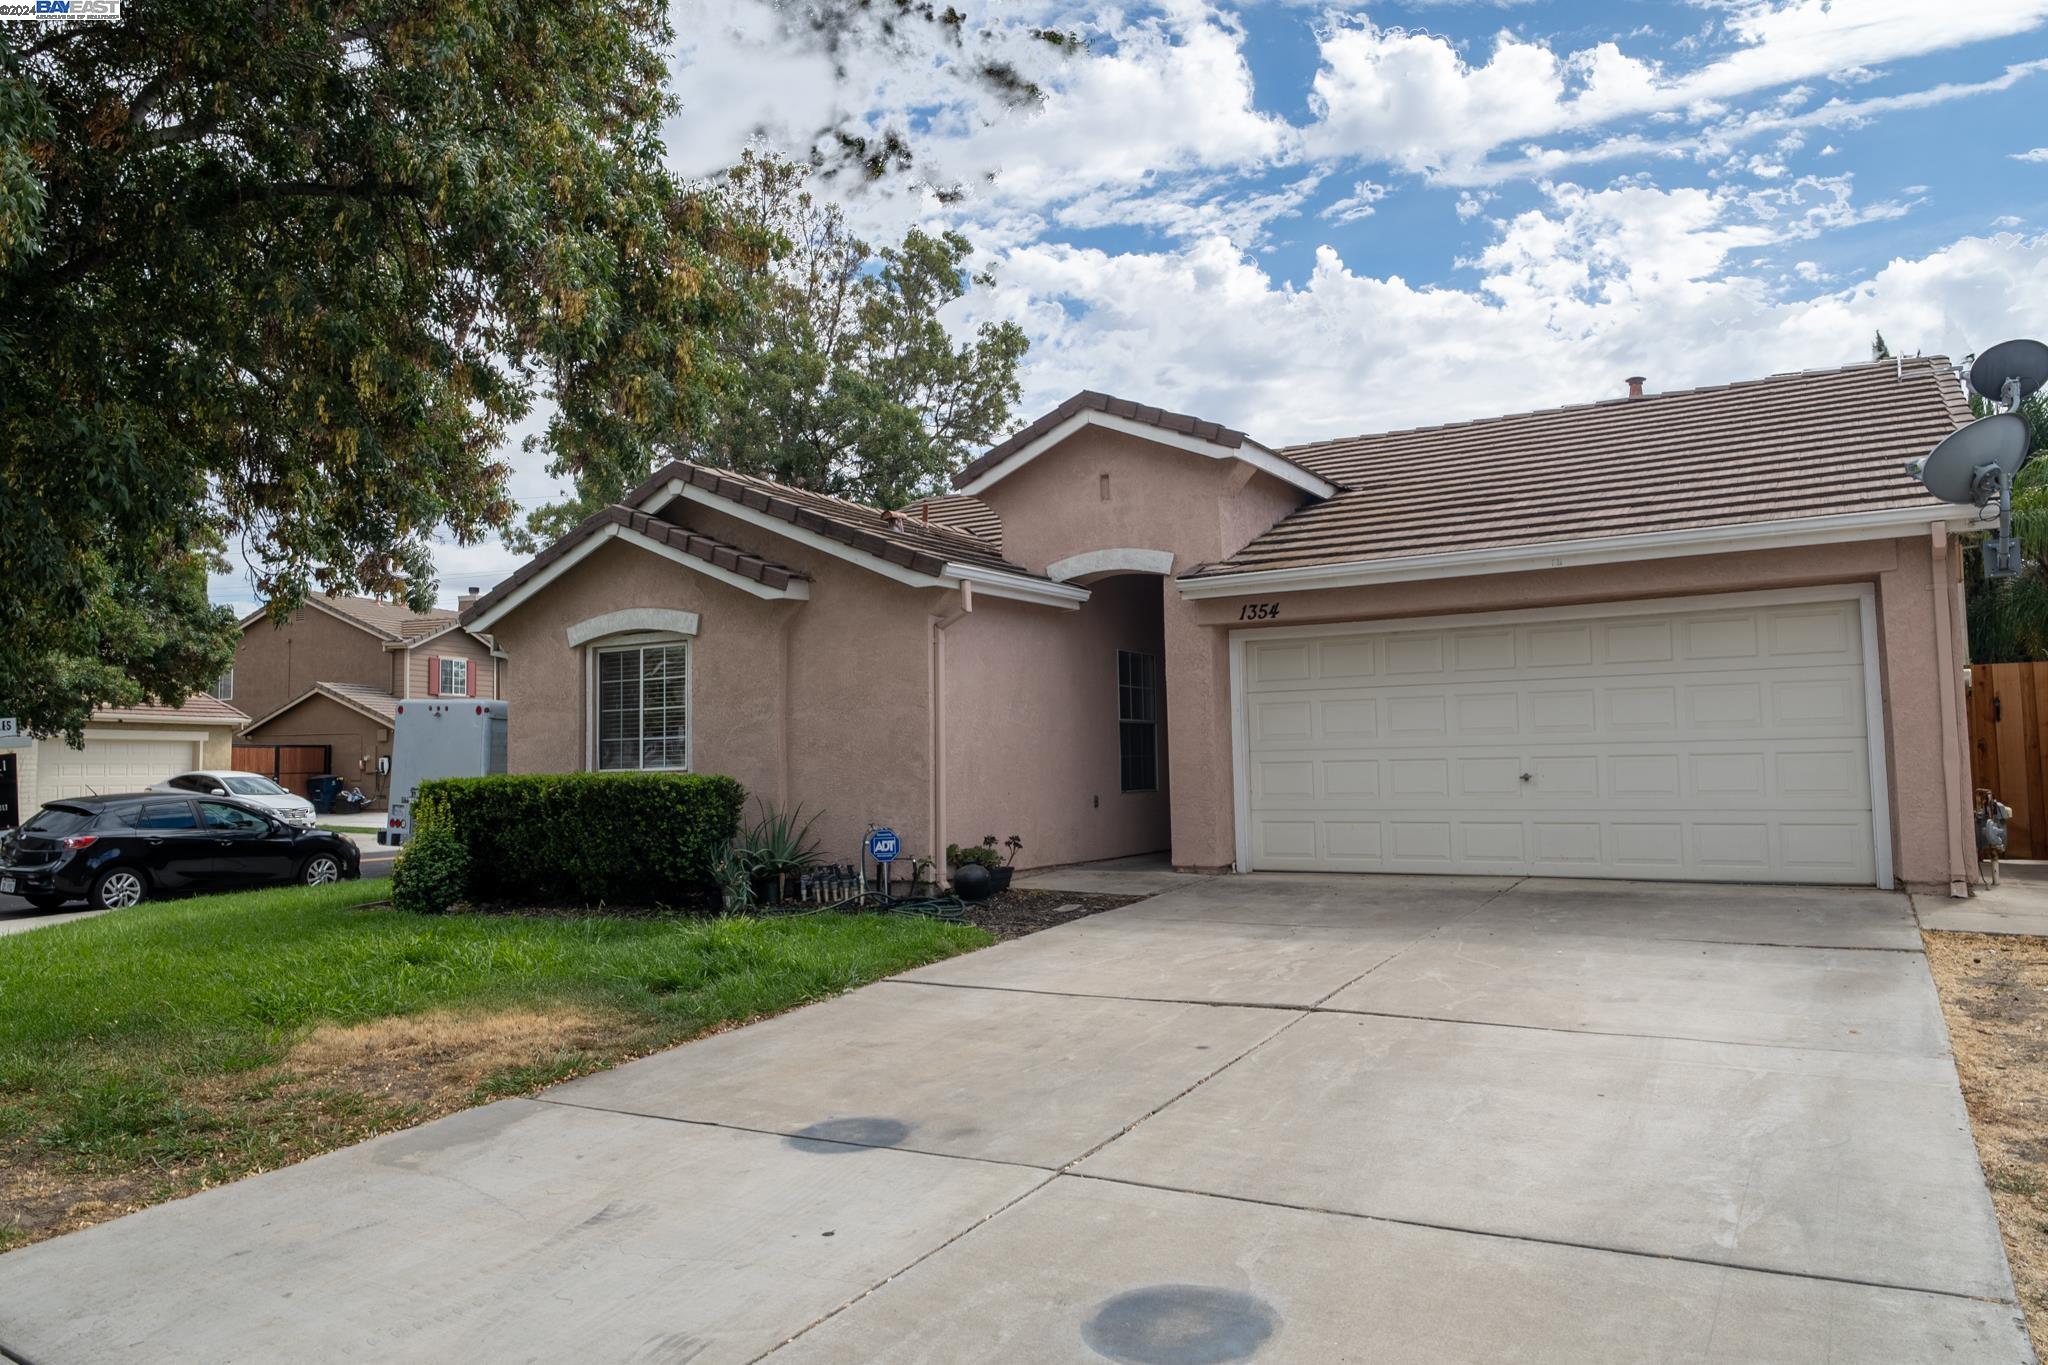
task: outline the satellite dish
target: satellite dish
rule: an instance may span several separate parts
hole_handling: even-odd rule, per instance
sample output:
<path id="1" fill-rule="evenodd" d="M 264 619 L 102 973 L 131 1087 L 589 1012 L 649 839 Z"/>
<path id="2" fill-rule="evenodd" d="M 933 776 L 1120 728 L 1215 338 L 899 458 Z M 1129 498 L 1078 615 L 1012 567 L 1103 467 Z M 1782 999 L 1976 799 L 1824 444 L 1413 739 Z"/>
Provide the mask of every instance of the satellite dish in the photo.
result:
<path id="1" fill-rule="evenodd" d="M 1985 501 L 1979 472 L 1992 465 L 2009 477 L 2020 469 L 2029 454 L 2030 435 L 2027 422 L 2015 413 L 2003 413 L 1975 421 L 1948 436 L 1930 454 L 1908 463 L 1907 470 L 1940 499 L 1953 503 L 1981 505 Z"/>
<path id="2" fill-rule="evenodd" d="M 2010 381 L 2018 381 L 2017 399 L 2024 399 L 2048 384 L 2048 345 L 2036 340 L 2020 339 L 2000 343 L 1979 354 L 1969 373 L 1970 385 L 1977 394 L 1990 402 L 2007 402 L 2006 387 Z"/>

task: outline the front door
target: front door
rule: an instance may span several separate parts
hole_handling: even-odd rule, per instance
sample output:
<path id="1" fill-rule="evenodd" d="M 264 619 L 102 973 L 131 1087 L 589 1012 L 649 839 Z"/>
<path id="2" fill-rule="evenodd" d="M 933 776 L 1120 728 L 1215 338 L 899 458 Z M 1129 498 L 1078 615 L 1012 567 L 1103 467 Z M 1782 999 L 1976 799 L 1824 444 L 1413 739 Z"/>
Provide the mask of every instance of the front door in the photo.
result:
<path id="1" fill-rule="evenodd" d="M 0 830 L 13 828 L 20 823 L 17 770 L 17 757 L 14 753 L 0 752 Z"/>
<path id="2" fill-rule="evenodd" d="M 201 820 L 213 844 L 215 881 L 238 883 L 284 880 L 294 873 L 291 836 L 272 821 L 245 808 L 221 802 L 199 801 Z"/>

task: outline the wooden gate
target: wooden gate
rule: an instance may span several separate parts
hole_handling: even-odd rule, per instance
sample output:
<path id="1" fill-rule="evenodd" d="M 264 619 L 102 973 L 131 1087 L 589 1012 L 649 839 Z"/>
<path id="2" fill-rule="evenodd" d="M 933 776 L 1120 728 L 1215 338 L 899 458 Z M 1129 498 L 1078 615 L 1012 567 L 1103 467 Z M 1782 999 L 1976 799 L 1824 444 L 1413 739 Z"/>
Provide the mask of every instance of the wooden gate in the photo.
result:
<path id="1" fill-rule="evenodd" d="M 295 794 L 310 797 L 308 779 L 314 776 L 331 773 L 331 746 L 315 745 L 252 745 L 236 744 L 233 748 L 233 767 L 239 771 L 258 773 L 271 779 Z"/>
<path id="2" fill-rule="evenodd" d="M 2048 662 L 1973 664 L 1969 671 L 1969 734 L 1973 788 L 1987 788 L 2014 811 L 2009 825 L 2007 856 L 2022 859 L 2048 858 L 2048 769 L 2044 769 L 2043 728 L 2048 725 Z"/>

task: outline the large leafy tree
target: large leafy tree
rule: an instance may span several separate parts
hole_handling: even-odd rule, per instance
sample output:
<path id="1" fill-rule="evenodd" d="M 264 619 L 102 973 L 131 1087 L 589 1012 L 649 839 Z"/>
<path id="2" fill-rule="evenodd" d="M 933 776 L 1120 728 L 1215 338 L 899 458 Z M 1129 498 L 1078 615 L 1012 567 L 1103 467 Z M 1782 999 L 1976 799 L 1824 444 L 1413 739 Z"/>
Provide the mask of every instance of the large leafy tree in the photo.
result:
<path id="1" fill-rule="evenodd" d="M 1989 580 L 1982 573 L 1981 557 L 1973 552 L 1965 562 L 1965 588 L 1970 652 L 1973 662 L 1990 663 L 2048 659 L 2048 457 L 2048 390 L 2031 396 L 2019 409 L 2030 425 L 2034 457 L 2014 479 L 2012 525 L 2026 563 L 2015 579 Z M 1973 396 L 1972 409 L 1980 418 L 1994 410 L 1990 405 Z"/>
<path id="2" fill-rule="evenodd" d="M 720 218 L 753 240 L 768 240 L 773 250 L 741 271 L 735 287 L 743 306 L 721 336 L 722 383 L 700 428 L 680 432 L 671 454 L 885 507 L 895 507 L 942 488 L 946 477 L 1008 427 L 1020 390 L 1017 371 L 1029 341 L 1014 322 L 984 323 L 968 338 L 956 340 L 942 320 L 943 309 L 989 278 L 970 273 L 971 245 L 958 233 L 909 230 L 899 243 L 877 251 L 852 231 L 839 207 L 811 193 L 809 169 L 782 159 L 750 155 L 713 190 Z M 533 513 L 524 542 L 529 545 L 559 533 L 649 471 L 585 464 L 573 499 Z"/>
<path id="3" fill-rule="evenodd" d="M 614 481 L 702 422 L 726 356 L 716 338 L 733 298 L 725 269 L 766 259 L 746 233 L 722 228 L 714 199 L 676 182 L 660 163 L 668 19 L 658 0 L 185 0 L 129 6 L 122 22 L 0 26 L 0 709 L 36 732 L 77 734 L 94 705 L 183 696 L 207 683 L 232 657 L 233 621 L 205 601 L 205 569 L 229 548 L 246 558 L 262 594 L 286 611 L 311 587 L 429 599 L 433 535 L 473 540 L 512 518 L 497 450 L 538 397 L 552 404 L 542 443 L 563 469 Z"/>

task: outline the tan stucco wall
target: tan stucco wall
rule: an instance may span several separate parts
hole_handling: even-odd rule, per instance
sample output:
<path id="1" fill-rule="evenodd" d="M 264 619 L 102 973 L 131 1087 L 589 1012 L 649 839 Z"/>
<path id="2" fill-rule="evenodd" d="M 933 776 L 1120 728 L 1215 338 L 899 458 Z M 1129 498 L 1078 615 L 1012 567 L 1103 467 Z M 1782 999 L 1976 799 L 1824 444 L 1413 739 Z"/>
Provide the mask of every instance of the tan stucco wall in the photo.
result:
<path id="1" fill-rule="evenodd" d="M 1302 493 L 1236 461 L 1212 459 L 1101 428 L 1085 428 L 1059 446 L 1044 453 L 979 495 L 1002 519 L 1005 557 L 1039 573 L 1050 563 L 1081 553 L 1108 548 L 1157 549 L 1175 554 L 1175 573 L 1232 554 L 1305 501 Z"/>
<path id="2" fill-rule="evenodd" d="M 1461 578 L 1305 593 L 1267 593 L 1190 602 L 1169 596 L 1166 623 L 1172 746 L 1174 861 L 1181 866 L 1223 868 L 1234 859 L 1234 798 L 1229 726 L 1228 641 L 1246 602 L 1279 602 L 1283 613 L 1275 626 L 1503 610 L 1816 585 L 1870 583 L 1876 587 L 1884 716 L 1880 734 L 1887 747 L 1895 869 L 1899 881 L 1918 887 L 1947 886 L 1949 821 L 1963 818 L 1943 783 L 1943 727 L 1957 724 L 1956 713 L 1941 706 L 1933 594 L 1954 592 L 1951 582 L 1935 580 L 1930 539 L 1922 537 Z"/>
<path id="3" fill-rule="evenodd" d="M 244 629 L 235 658 L 235 707 L 254 719 L 261 719 L 322 681 L 354 683 L 393 692 L 402 678 L 402 655 L 385 651 L 378 637 L 345 623 L 322 609 L 307 606 L 281 627 L 261 619 Z"/>
<path id="4" fill-rule="evenodd" d="M 705 533 L 813 574 L 810 601 L 764 601 L 655 554 L 619 542 L 602 547 L 491 627 L 508 660 L 509 764 L 514 772 L 582 770 L 586 765 L 589 707 L 583 651 L 568 648 L 564 631 L 578 621 L 632 607 L 661 607 L 698 613 L 701 625 L 692 647 L 691 724 L 694 768 L 735 777 L 755 796 L 820 814 L 815 830 L 826 861 L 852 862 L 869 823 L 889 823 L 903 836 L 905 855 L 934 853 L 931 801 L 931 612 L 956 595 L 912 588 L 702 509 L 679 507 L 673 515 Z"/>
<path id="5" fill-rule="evenodd" d="M 331 771 L 346 783 L 358 785 L 374 804 L 382 804 L 388 793 L 388 775 L 378 775 L 376 759 L 392 755 L 392 730 L 321 693 L 307 699 L 273 721 L 251 729 L 243 737 L 246 744 L 331 745 Z"/>
<path id="6" fill-rule="evenodd" d="M 399 695 L 424 698 L 431 695 L 428 685 L 428 659 L 459 657 L 471 661 L 471 671 L 477 682 L 477 698 L 493 698 L 497 696 L 497 682 L 490 651 L 473 636 L 463 631 L 455 631 L 437 637 L 404 653 L 407 665 L 402 674 L 404 691 Z"/>
<path id="7" fill-rule="evenodd" d="M 972 844 L 988 833 L 1024 839 L 1017 867 L 1044 866 L 1164 850 L 1169 846 L 1167 736 L 1162 722 L 1159 790 L 1151 793 L 1122 793 L 1119 740 L 1117 650 L 1148 652 L 1163 665 L 1162 580 L 1152 576 L 1121 576 L 1095 583 L 1091 600 L 1074 612 L 978 597 L 973 612 L 945 630 L 944 642 L 947 793 L 942 840 Z"/>

